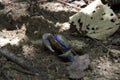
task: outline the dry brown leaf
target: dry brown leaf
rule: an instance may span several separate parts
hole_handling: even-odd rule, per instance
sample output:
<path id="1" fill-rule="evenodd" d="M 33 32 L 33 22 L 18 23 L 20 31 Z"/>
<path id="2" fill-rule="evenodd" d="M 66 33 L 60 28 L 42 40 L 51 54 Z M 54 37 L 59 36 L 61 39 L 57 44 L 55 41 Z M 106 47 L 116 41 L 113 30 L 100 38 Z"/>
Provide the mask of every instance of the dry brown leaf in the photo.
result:
<path id="1" fill-rule="evenodd" d="M 89 56 L 90 55 L 86 54 L 81 56 L 76 56 L 76 58 L 74 62 L 69 66 L 67 67 L 68 73 L 70 78 L 77 79 L 81 78 L 85 76 L 85 72 L 84 69 L 85 71 L 88 67 L 90 63 Z"/>

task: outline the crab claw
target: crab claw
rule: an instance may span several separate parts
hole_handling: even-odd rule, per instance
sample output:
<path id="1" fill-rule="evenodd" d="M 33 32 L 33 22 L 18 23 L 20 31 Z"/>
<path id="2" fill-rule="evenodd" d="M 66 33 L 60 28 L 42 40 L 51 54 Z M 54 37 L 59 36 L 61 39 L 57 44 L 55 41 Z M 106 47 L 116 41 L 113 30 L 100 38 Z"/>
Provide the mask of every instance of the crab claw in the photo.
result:
<path id="1" fill-rule="evenodd" d="M 45 33 L 47 34 L 43 34 L 42 39 L 43 43 L 45 46 L 46 47 L 50 50 L 50 51 L 55 52 L 51 46 L 51 45 L 48 39 L 48 35 L 49 36 L 53 35 L 49 33 Z"/>
<path id="2" fill-rule="evenodd" d="M 64 53 L 60 55 L 59 56 L 59 57 L 66 58 L 70 61 L 74 61 L 75 56 L 72 51 L 71 49 L 69 50 Z"/>

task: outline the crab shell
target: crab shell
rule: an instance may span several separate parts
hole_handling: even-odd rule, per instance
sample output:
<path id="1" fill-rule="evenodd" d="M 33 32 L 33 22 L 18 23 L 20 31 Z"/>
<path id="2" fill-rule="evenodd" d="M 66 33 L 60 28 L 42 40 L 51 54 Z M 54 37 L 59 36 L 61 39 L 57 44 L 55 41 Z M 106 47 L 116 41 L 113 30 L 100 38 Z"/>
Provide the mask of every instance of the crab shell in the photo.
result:
<path id="1" fill-rule="evenodd" d="M 45 33 L 45 35 L 44 33 L 42 37 L 43 43 L 45 46 L 46 47 L 51 51 L 54 52 L 58 52 L 62 53 L 57 56 L 64 58 L 65 58 L 70 61 L 73 61 L 74 59 L 74 55 L 71 50 L 71 46 L 65 38 L 61 35 L 57 34 Z"/>

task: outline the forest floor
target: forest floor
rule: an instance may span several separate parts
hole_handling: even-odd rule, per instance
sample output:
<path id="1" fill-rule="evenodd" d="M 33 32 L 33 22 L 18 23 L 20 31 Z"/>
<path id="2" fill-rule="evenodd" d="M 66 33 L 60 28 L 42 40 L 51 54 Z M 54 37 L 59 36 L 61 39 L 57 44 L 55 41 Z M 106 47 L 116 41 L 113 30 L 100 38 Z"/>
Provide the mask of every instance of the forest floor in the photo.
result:
<path id="1" fill-rule="evenodd" d="M 3 57 L 4 56 L 0 56 L 0 80 L 70 80 L 67 69 L 66 69 L 70 64 L 71 66 L 71 62 L 66 62 L 62 60 L 57 56 L 53 53 L 46 49 L 44 47 L 42 43 L 42 35 L 45 33 L 57 33 L 61 34 L 66 38 L 67 38 L 70 43 L 77 53 L 79 55 L 89 54 L 90 60 L 91 68 L 86 70 L 86 74 L 85 75 L 81 80 L 120 80 L 120 29 L 114 34 L 105 41 L 103 41 L 103 42 L 107 48 L 118 52 L 112 53 L 108 51 L 102 46 L 96 42 L 90 40 L 85 38 L 75 37 L 71 36 L 68 31 L 64 31 L 62 32 L 58 31 L 60 30 L 62 26 L 56 27 L 58 24 L 61 25 L 64 23 L 69 21 L 69 17 L 76 13 L 77 12 L 76 8 L 62 3 L 57 1 L 50 1 L 41 2 L 45 0 L 37 0 L 40 2 L 35 3 L 34 1 L 31 3 L 27 2 L 27 0 L 3 0 L 0 5 L 0 46 L 6 46 L 9 50 L 15 54 L 20 57 L 23 57 L 30 62 L 33 66 L 38 68 L 48 73 L 47 75 L 43 76 L 35 76 L 26 74 L 14 69 L 15 68 L 21 68 L 21 67 Z M 30 41 L 37 41 L 35 40 L 39 40 L 40 44 L 35 44 Z M 117 10 L 116 13 L 119 17 L 120 11 L 120 10 Z M 64 0 L 62 1 L 66 1 L 68 0 Z"/>

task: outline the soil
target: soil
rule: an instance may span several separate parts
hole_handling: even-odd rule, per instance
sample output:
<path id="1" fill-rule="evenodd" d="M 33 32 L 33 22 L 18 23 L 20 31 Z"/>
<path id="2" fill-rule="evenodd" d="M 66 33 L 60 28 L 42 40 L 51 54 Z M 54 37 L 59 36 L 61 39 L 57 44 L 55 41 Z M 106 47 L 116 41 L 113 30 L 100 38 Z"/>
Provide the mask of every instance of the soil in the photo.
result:
<path id="1" fill-rule="evenodd" d="M 75 8 L 56 1 L 57 0 L 47 0 L 49 1 L 41 0 L 36 0 L 38 1 L 36 4 L 35 0 L 30 2 L 26 0 L 1 0 L 0 7 L 0 40 L 4 39 L 8 42 L 3 41 L 3 46 L 6 46 L 9 50 L 15 54 L 20 57 L 23 57 L 30 62 L 35 67 L 36 67 L 41 70 L 47 72 L 47 74 L 43 76 L 35 76 L 26 74 L 21 72 L 14 69 L 12 68 L 20 68 L 21 70 L 21 67 L 3 57 L 4 56 L 0 56 L 0 80 L 71 80 L 69 77 L 68 72 L 65 68 L 71 64 L 71 62 L 66 62 L 61 59 L 54 53 L 53 53 L 47 49 L 46 49 L 42 43 L 42 35 L 45 33 L 58 33 L 63 35 L 70 42 L 73 48 L 77 53 L 78 55 L 89 54 L 90 56 L 91 64 L 91 68 L 87 70 L 86 71 L 86 75 L 80 80 L 120 80 L 120 52 L 116 53 L 112 53 L 108 51 L 102 46 L 98 43 L 82 37 L 74 37 L 69 34 L 69 31 L 65 31 L 61 32 L 58 30 L 62 27 L 56 27 L 57 23 L 61 24 L 69 21 L 69 17 L 76 13 L 77 11 Z M 120 28 L 118 31 L 105 41 L 102 42 L 110 49 L 115 49 L 120 50 Z M 31 41 L 36 41 L 39 40 L 39 44 L 32 43 Z M 119 16 L 120 12 L 119 10 L 115 13 Z M 66 0 L 62 0 L 66 2 L 68 1 Z"/>

